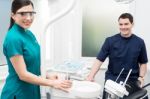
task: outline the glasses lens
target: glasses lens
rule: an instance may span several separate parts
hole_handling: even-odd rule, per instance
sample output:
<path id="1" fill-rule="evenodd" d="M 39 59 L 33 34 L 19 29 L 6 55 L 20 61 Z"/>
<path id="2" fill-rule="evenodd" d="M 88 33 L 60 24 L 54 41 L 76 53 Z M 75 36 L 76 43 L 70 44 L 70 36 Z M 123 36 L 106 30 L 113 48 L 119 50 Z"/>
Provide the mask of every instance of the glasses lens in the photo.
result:
<path id="1" fill-rule="evenodd" d="M 24 17 L 24 16 L 28 16 L 28 15 L 32 17 L 33 16 L 35 16 L 33 15 L 37 13 L 35 12 L 18 12 L 15 14 L 19 14 Z"/>

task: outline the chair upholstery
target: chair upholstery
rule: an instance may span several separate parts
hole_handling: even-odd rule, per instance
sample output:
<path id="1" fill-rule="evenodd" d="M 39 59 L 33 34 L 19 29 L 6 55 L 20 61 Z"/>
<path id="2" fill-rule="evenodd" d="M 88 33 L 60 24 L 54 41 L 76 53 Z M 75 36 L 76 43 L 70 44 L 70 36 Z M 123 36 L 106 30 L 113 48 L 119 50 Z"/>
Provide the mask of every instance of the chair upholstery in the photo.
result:
<path id="1" fill-rule="evenodd" d="M 147 90 L 143 88 L 142 89 L 135 92 L 124 98 L 122 99 L 141 99 L 143 97 L 147 95 Z"/>

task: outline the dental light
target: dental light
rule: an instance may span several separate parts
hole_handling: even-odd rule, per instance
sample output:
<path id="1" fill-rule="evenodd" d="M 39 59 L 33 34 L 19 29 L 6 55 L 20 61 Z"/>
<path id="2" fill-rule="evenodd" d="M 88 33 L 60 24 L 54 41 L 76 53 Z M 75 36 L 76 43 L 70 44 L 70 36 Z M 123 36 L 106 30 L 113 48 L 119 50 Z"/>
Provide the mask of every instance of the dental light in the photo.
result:
<path id="1" fill-rule="evenodd" d="M 104 87 L 106 92 L 109 93 L 110 98 L 118 97 L 122 98 L 124 98 L 122 97 L 126 95 L 127 97 L 129 93 L 126 89 L 125 86 L 130 74 L 131 74 L 132 69 L 131 68 L 124 82 L 121 81 L 120 83 L 117 83 L 118 78 L 119 78 L 124 69 L 125 68 L 123 68 L 120 73 L 116 80 L 116 81 L 108 80 L 107 79 L 106 83 Z"/>
<path id="2" fill-rule="evenodd" d="M 114 0 L 118 3 L 124 4 L 128 4 L 134 1 L 135 0 Z"/>

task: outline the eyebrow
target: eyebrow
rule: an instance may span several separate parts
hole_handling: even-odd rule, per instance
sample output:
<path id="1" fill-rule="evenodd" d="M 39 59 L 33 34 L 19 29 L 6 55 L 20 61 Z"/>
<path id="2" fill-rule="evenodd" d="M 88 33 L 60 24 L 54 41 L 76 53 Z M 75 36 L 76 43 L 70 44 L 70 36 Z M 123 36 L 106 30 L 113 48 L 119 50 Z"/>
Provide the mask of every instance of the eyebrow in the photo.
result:
<path id="1" fill-rule="evenodd" d="M 128 24 L 130 23 L 119 23 L 119 25 Z"/>

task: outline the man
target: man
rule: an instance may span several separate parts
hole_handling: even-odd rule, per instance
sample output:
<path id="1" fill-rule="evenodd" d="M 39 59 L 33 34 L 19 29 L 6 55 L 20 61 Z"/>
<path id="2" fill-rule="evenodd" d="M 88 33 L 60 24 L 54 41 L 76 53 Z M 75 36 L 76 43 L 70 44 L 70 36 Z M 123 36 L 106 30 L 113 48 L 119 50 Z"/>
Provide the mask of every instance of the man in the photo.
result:
<path id="1" fill-rule="evenodd" d="M 148 62 L 146 49 L 145 45 L 144 40 L 134 34 L 132 34 L 132 28 L 134 24 L 132 15 L 128 13 L 123 13 L 118 19 L 120 33 L 117 34 L 113 36 L 106 38 L 106 39 L 96 59 L 94 63 L 91 71 L 87 78 L 87 80 L 93 81 L 93 80 L 101 65 L 102 65 L 106 58 L 107 57 L 109 58 L 109 62 L 108 69 L 105 74 L 105 81 L 109 79 L 115 81 L 122 69 L 124 69 L 119 79 L 118 78 L 118 82 L 123 81 L 124 81 L 130 69 L 132 69 L 132 71 L 128 80 L 128 84 L 133 86 L 134 87 L 130 90 L 129 91 L 130 94 L 134 92 L 136 88 L 137 90 L 138 88 L 137 83 L 134 83 L 139 81 L 140 83 L 140 87 L 142 87 L 144 83 L 144 77 L 146 73 L 147 69 L 147 62 Z M 103 99 L 106 99 L 106 92 L 104 92 L 103 95 Z"/>

